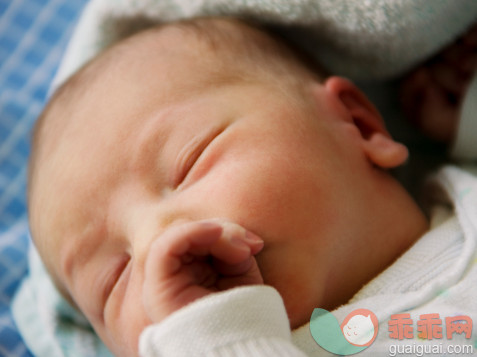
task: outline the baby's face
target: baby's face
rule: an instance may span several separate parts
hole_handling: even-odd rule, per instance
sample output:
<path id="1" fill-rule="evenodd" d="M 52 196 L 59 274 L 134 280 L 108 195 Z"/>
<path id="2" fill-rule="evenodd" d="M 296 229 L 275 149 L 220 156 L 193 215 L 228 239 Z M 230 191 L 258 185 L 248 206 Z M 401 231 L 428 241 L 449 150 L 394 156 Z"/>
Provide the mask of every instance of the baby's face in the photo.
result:
<path id="1" fill-rule="evenodd" d="M 150 323 L 141 300 L 144 276 L 144 264 L 151 245 L 168 226 L 185 221 L 222 218 L 237 223 L 265 240 L 264 250 L 256 257 L 265 283 L 274 286 L 283 295 L 292 328 L 308 321 L 312 310 L 322 301 L 335 256 L 331 250 L 332 237 L 343 236 L 353 222 L 345 204 L 353 200 L 353 194 L 345 190 L 354 178 L 345 173 L 350 163 L 336 158 L 358 156 L 333 134 L 335 122 L 323 88 L 318 85 L 309 91 L 314 103 L 294 98 L 294 93 L 286 94 L 270 83 L 219 82 L 210 83 L 193 56 L 171 50 L 160 57 L 148 56 L 145 48 L 143 53 L 135 52 L 128 61 L 121 61 L 100 73 L 85 97 L 75 104 L 75 110 L 64 114 L 68 124 L 61 138 L 55 138 L 54 148 L 42 162 L 37 184 L 38 190 L 31 211 L 32 230 L 41 251 L 47 251 L 46 264 L 90 321 L 99 335 L 115 354 L 131 356 L 136 352 L 138 337 L 143 328 Z"/>

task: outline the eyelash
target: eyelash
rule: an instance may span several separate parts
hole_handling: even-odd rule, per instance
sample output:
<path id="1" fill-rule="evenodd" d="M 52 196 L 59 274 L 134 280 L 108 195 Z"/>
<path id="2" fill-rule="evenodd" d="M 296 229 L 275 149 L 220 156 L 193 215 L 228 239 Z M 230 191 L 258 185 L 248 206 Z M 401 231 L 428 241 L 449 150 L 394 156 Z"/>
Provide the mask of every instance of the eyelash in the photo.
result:
<path id="1" fill-rule="evenodd" d="M 193 149 L 191 154 L 186 156 L 186 160 L 181 160 L 184 161 L 180 164 L 178 172 L 179 173 L 177 177 L 174 181 L 174 187 L 177 187 L 183 183 L 198 161 L 201 156 L 204 152 L 209 146 L 226 128 L 220 128 L 214 132 L 205 139 L 201 139 L 198 145 Z"/>
<path id="2" fill-rule="evenodd" d="M 175 187 L 177 187 L 183 183 L 198 160 L 207 147 L 209 145 L 207 144 L 202 148 L 198 150 L 194 150 L 193 154 L 187 158 L 180 168 L 178 177 L 175 181 Z"/>

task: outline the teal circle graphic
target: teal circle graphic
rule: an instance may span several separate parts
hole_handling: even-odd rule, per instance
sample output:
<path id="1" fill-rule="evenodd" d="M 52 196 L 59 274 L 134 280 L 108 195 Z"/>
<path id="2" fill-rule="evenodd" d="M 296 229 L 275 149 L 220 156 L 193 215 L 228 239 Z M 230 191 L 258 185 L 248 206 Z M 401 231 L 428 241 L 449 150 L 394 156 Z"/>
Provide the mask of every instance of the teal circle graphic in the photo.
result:
<path id="1" fill-rule="evenodd" d="M 313 338 L 321 347 L 330 352 L 335 354 L 344 356 L 358 353 L 369 347 L 368 345 L 364 346 L 359 346 L 351 344 L 344 336 L 339 323 L 335 316 L 326 310 L 319 308 L 315 308 L 310 319 L 310 331 Z"/>

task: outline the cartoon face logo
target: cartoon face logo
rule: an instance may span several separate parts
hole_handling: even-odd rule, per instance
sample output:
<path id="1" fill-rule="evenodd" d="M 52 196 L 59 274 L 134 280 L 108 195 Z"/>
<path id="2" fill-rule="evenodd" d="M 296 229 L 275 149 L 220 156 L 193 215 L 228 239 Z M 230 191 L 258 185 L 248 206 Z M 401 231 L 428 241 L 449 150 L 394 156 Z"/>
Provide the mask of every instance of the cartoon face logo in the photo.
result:
<path id="1" fill-rule="evenodd" d="M 353 311 L 346 317 L 341 325 L 333 314 L 324 309 L 319 308 L 315 308 L 310 319 L 310 331 L 313 338 L 317 344 L 326 350 L 337 355 L 345 356 L 358 353 L 369 347 L 377 337 L 379 326 L 378 320 L 375 314 L 369 310 L 365 309 L 358 309 Z"/>
<path id="2" fill-rule="evenodd" d="M 342 333 L 348 342 L 356 346 L 368 346 L 376 339 L 378 322 L 376 316 L 370 311 L 366 309 L 355 310 L 346 317 L 341 326 Z"/>

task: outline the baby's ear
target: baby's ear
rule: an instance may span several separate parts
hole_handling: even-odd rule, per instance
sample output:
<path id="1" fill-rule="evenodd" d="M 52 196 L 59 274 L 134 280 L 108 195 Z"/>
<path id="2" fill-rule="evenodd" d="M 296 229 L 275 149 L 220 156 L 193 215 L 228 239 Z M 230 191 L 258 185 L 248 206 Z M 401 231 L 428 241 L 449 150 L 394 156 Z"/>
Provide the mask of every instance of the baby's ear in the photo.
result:
<path id="1" fill-rule="evenodd" d="M 408 149 L 402 144 L 394 141 L 386 129 L 384 122 L 380 114 L 373 104 L 366 97 L 353 83 L 346 79 L 339 77 L 330 77 L 326 81 L 324 85 L 326 91 L 331 95 L 335 97 L 347 113 L 352 123 L 359 131 L 363 151 L 370 161 L 377 166 L 383 168 L 391 168 L 396 167 L 404 163 L 408 157 Z"/>

